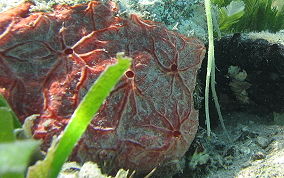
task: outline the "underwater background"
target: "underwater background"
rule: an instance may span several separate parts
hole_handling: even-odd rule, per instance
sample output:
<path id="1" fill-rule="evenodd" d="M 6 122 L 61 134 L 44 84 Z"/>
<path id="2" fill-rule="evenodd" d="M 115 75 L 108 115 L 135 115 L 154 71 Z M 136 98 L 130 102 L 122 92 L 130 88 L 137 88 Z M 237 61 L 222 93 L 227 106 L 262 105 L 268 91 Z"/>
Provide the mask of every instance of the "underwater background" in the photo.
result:
<path id="1" fill-rule="evenodd" d="M 213 21 L 215 32 L 216 88 L 222 112 L 228 132 L 232 140 L 228 140 L 220 124 L 213 101 L 210 105 L 210 112 L 212 127 L 212 135 L 210 140 L 207 139 L 205 128 L 204 93 L 206 70 L 206 56 L 198 73 L 199 101 L 199 127 L 194 141 L 180 163 L 180 167 L 172 167 L 165 171 L 169 177 L 191 177 L 196 178 L 213 177 L 284 177 L 284 91 L 284 2 L 280 0 L 245 0 L 241 1 L 221 0 L 213 0 Z M 130 14 L 137 14 L 142 20 L 150 20 L 165 24 L 168 30 L 180 33 L 187 37 L 197 37 L 207 44 L 207 27 L 203 1 L 193 0 L 121 0 L 117 2 L 120 8 L 116 17 L 129 18 Z M 85 1 L 60 1 L 34 1 L 36 5 L 31 7 L 31 12 L 44 11 L 51 11 L 54 4 L 68 4 L 73 5 L 83 3 Z M 4 11 L 22 3 L 18 1 L 0 1 L 0 7 Z M 77 165 L 70 165 L 60 176 L 69 175 L 71 169 L 82 169 Z"/>

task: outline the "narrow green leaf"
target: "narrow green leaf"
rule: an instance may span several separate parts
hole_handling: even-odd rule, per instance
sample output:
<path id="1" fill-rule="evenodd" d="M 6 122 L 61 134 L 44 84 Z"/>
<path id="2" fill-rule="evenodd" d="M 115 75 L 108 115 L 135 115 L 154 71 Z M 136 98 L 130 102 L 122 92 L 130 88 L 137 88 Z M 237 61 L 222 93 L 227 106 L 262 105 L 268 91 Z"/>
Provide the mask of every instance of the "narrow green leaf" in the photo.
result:
<path id="1" fill-rule="evenodd" d="M 24 174 L 22 173 L 8 173 L 6 174 L 1 177 L 2 178 L 24 178 Z"/>
<path id="2" fill-rule="evenodd" d="M 29 167 L 26 178 L 46 178 L 50 177 L 48 175 L 50 171 L 52 162 L 54 161 L 54 152 L 56 148 L 55 149 L 58 139 L 56 138 L 54 139 L 53 139 L 52 143 L 44 160 L 41 160 L 37 161 L 35 165 Z"/>
<path id="3" fill-rule="evenodd" d="M 12 110 L 8 103 L 5 99 L 1 93 L 0 94 L 0 107 L 6 107 L 11 110 L 10 111 L 10 112 L 12 115 L 14 128 L 20 128 L 22 127 L 21 124 L 16 116 Z"/>
<path id="4" fill-rule="evenodd" d="M 225 7 L 221 7 L 219 10 L 219 17 L 220 15 L 219 22 L 219 26 L 221 31 L 225 31 L 226 30 L 233 24 L 238 22 L 238 18 L 239 20 L 244 14 L 245 4 L 241 1 L 232 1 L 229 5 Z"/>
<path id="5" fill-rule="evenodd" d="M 20 140 L 12 142 L 1 143 L 0 146 L 0 177 L 5 177 L 18 176 L 23 174 L 27 167 L 30 161 L 31 156 L 34 151 L 39 146 L 40 142 L 31 139 L 28 139 L 24 140 Z"/>
<path id="6" fill-rule="evenodd" d="M 13 141 L 17 139 L 16 138 L 13 132 L 14 128 L 13 123 L 13 118 L 11 112 L 11 110 L 6 107 L 0 107 L 0 143 L 5 142 Z"/>
<path id="7" fill-rule="evenodd" d="M 74 146 L 87 127 L 89 123 L 93 117 L 100 107 L 101 105 L 112 89 L 121 77 L 127 68 L 129 68 L 131 61 L 129 58 L 123 57 L 123 53 L 118 53 L 117 56 L 118 61 L 117 64 L 109 66 L 107 68 L 100 76 L 89 90 L 78 107 L 73 114 L 69 124 L 67 126 L 58 144 L 54 153 L 54 158 L 51 169 L 50 176 L 54 178 L 58 175 L 62 166 L 68 157 L 72 150 Z"/>

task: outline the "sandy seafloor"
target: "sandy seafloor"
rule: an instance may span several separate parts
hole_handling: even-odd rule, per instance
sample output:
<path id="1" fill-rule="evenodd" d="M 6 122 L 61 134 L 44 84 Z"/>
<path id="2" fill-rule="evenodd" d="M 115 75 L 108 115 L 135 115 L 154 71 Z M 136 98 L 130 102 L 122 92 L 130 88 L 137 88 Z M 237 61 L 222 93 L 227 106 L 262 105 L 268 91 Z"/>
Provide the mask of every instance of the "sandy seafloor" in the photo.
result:
<path id="1" fill-rule="evenodd" d="M 206 132 L 201 126 L 189 151 L 182 160 L 183 173 L 179 173 L 172 177 L 180 178 L 185 177 L 201 178 L 205 177 L 216 178 L 245 178 L 284 177 L 284 121 L 275 123 L 275 115 L 272 113 L 265 115 L 251 114 L 238 111 L 223 111 L 226 128 L 233 142 L 229 142 L 220 124 L 215 124 L 212 129 L 212 135 L 210 140 L 207 139 Z M 206 42 L 206 27 L 205 14 L 203 10 L 202 2 L 197 0 L 120 0 L 118 2 L 121 8 L 119 15 L 127 17 L 129 13 L 136 13 L 142 18 L 165 23 L 168 29 L 177 31 L 187 36 L 197 36 Z M 63 4 L 67 3 L 72 5 L 85 2 L 81 0 L 74 1 L 70 0 L 44 1 L 40 0 L 36 2 L 37 6 L 32 9 L 36 11 L 40 10 L 47 11 L 57 2 Z M 0 0 L 0 9 L 5 10 L 24 1 L 18 0 Z M 192 155 L 195 147 L 203 148 L 203 150 L 197 158 L 192 160 Z M 282 32 L 278 38 L 283 44 L 284 38 Z"/>

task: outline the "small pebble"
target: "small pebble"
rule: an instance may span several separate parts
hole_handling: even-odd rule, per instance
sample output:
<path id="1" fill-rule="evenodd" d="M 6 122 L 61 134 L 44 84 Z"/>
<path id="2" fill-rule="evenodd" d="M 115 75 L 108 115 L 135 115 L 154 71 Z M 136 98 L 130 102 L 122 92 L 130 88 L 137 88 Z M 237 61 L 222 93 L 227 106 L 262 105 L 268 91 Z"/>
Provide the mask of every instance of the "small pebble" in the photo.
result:
<path id="1" fill-rule="evenodd" d="M 252 160 L 260 160 L 265 158 L 266 156 L 264 153 L 259 151 L 260 152 L 256 152 L 253 156 L 252 154 Z"/>
<path id="2" fill-rule="evenodd" d="M 79 173 L 79 178 L 106 178 L 107 176 L 102 175 L 101 171 L 98 166 L 98 165 L 91 162 L 86 162 L 82 167 Z"/>
<path id="3" fill-rule="evenodd" d="M 248 147 L 246 146 L 244 146 L 240 148 L 240 153 L 245 154 L 243 155 L 247 155 L 251 153 L 251 149 Z"/>
<path id="4" fill-rule="evenodd" d="M 252 165 L 252 163 L 248 162 L 246 162 L 240 167 L 245 168 L 246 168 Z"/>
<path id="5" fill-rule="evenodd" d="M 236 147 L 234 146 L 232 146 L 228 149 L 227 149 L 224 155 L 225 156 L 234 156 L 236 152 Z"/>
<path id="6" fill-rule="evenodd" d="M 233 164 L 234 157 L 232 156 L 228 156 L 224 158 L 224 165 L 229 166 Z"/>
<path id="7" fill-rule="evenodd" d="M 256 143 L 263 149 L 267 148 L 270 143 L 270 140 L 264 137 L 262 137 L 260 136 L 256 138 Z"/>

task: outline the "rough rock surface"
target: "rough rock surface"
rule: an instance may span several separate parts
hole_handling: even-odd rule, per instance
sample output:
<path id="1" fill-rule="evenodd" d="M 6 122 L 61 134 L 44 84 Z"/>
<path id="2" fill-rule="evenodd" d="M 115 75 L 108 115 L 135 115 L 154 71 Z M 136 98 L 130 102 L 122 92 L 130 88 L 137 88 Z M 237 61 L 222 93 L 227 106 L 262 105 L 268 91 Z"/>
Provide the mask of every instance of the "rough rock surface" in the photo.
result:
<path id="1" fill-rule="evenodd" d="M 169 31 L 161 24 L 150 21 L 143 21 L 134 15 L 127 19 L 115 17 L 118 7 L 113 2 L 103 3 L 96 0 L 89 3 L 71 7 L 67 5 L 54 7 L 54 11 L 46 13 L 41 12 L 29 13 L 31 3 L 27 2 L 11 10 L 1 13 L 0 26 L 0 91 L 8 101 L 22 122 L 29 116 L 33 114 L 40 114 L 34 121 L 33 134 L 35 138 L 43 140 L 42 150 L 46 150 L 50 144 L 52 137 L 60 134 L 67 124 L 72 114 L 92 84 L 107 66 L 116 62 L 115 53 L 123 51 L 128 56 L 133 58 L 132 65 L 115 87 L 94 118 L 70 158 L 79 162 L 93 161 L 110 167 L 114 167 L 114 171 L 122 167 L 131 170 L 137 169 L 138 173 L 147 173 L 157 166 L 180 159 L 184 154 L 194 138 L 198 125 L 198 111 L 194 107 L 193 100 L 197 71 L 200 67 L 205 51 L 203 44 L 196 38 L 188 38 L 180 34 Z"/>

